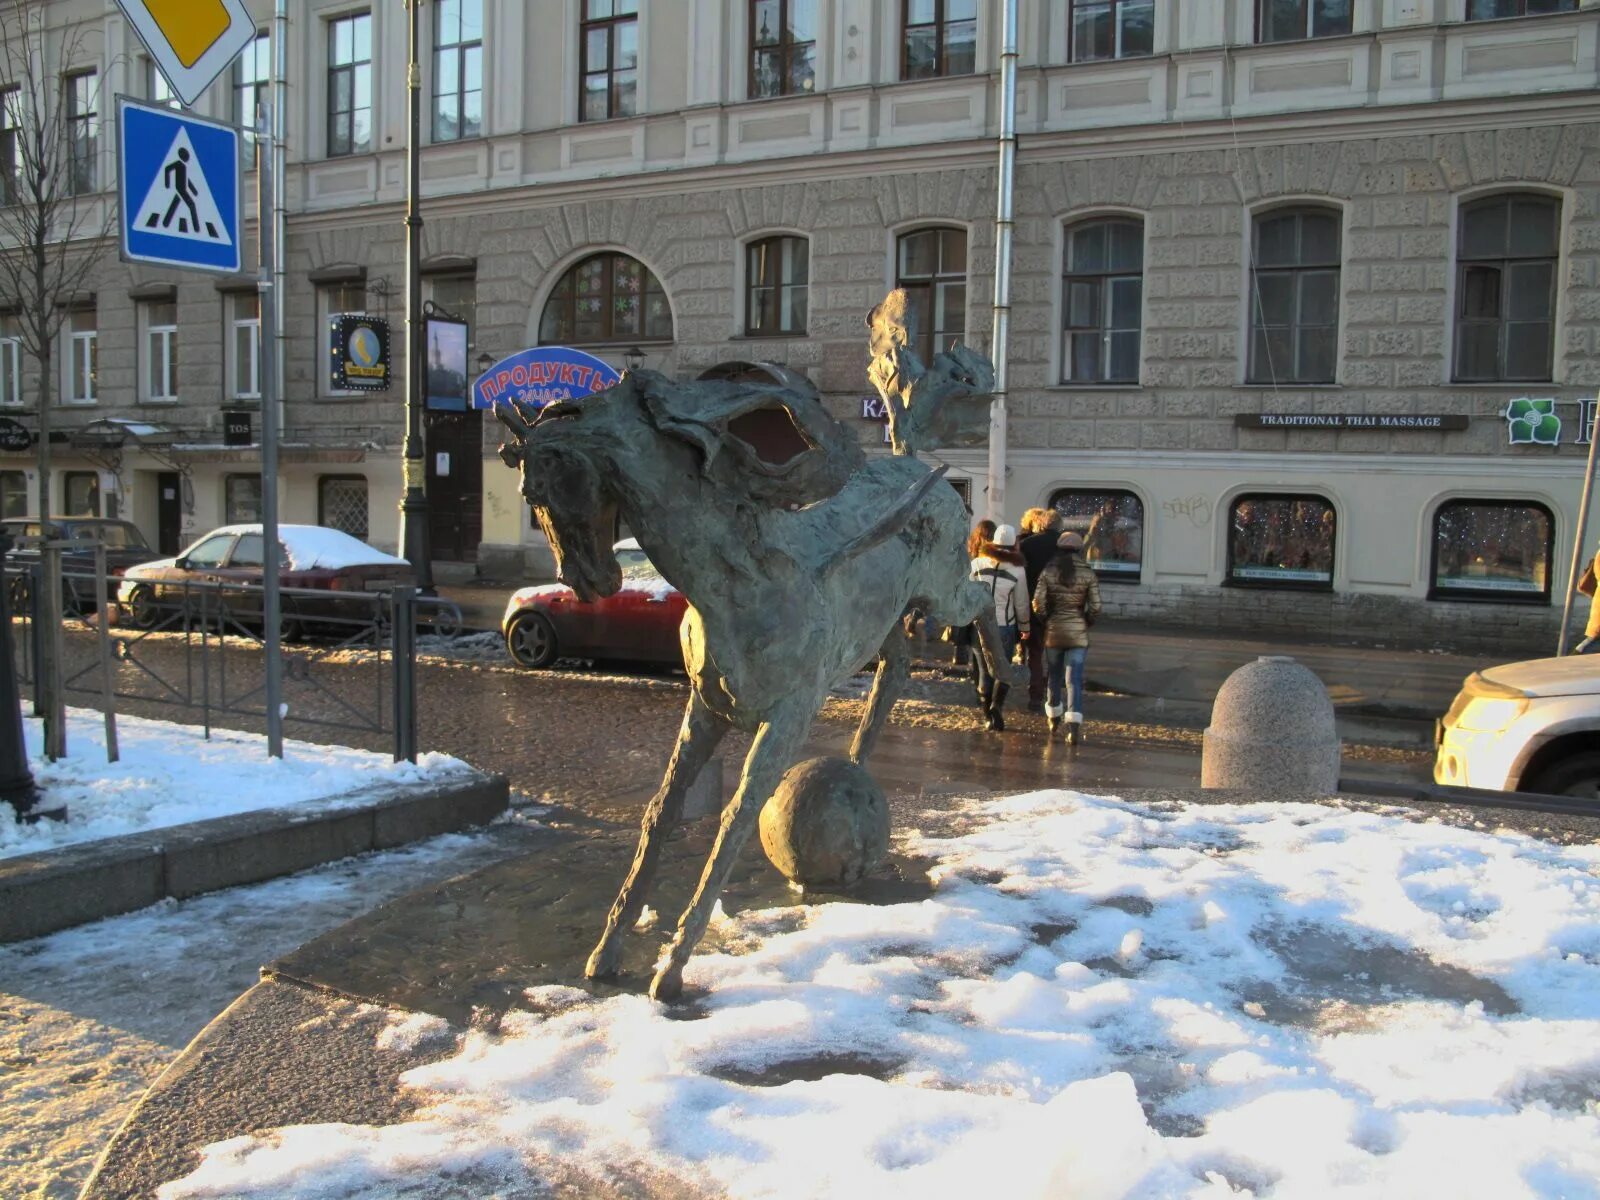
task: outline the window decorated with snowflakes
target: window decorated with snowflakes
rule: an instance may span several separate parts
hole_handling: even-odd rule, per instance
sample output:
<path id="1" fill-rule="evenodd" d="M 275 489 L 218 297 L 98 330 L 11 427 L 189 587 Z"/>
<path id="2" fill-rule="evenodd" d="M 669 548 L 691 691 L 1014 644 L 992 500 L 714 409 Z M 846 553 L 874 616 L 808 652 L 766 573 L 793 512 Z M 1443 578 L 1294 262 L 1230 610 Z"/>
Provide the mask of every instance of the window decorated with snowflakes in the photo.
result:
<path id="1" fill-rule="evenodd" d="M 1513 445 L 1524 444 L 1559 445 L 1562 421 L 1555 411 L 1555 398 L 1531 398 L 1523 397 L 1509 401 L 1504 415 L 1508 422 L 1509 443 Z"/>
<path id="2" fill-rule="evenodd" d="M 601 253 L 582 260 L 563 275 L 542 312 L 539 341 L 546 345 L 580 345 L 648 340 L 663 341 L 673 338 L 672 317 L 663 287 L 655 275 L 639 261 L 620 253 Z"/>
<path id="3" fill-rule="evenodd" d="M 1434 515 L 1430 599 L 1481 600 L 1495 602 L 1549 603 L 1554 522 L 1549 508 L 1535 501 L 1491 499 L 1455 499 L 1441 504 Z"/>

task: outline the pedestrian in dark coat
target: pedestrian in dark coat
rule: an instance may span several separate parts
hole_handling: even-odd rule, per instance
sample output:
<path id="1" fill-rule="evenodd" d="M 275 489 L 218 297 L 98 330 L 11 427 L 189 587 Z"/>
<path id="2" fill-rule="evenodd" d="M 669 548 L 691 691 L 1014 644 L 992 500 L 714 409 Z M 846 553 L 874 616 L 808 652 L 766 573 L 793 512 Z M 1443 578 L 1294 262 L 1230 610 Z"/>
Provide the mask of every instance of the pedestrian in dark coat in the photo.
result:
<path id="1" fill-rule="evenodd" d="M 1022 537 L 1018 547 L 1024 561 L 1027 594 L 1030 598 L 1036 589 L 1040 574 L 1057 553 L 1055 528 L 1057 516 L 1054 510 L 1041 507 L 1027 509 L 1022 518 Z M 1044 713 L 1046 681 L 1044 641 L 1037 633 L 1030 633 L 1024 640 L 1029 670 L 1029 686 L 1028 705 L 1029 711 Z"/>
<path id="2" fill-rule="evenodd" d="M 1047 723 L 1052 733 L 1064 722 L 1068 744 L 1076 745 L 1082 742 L 1084 665 L 1089 644 L 1089 629 L 1102 610 L 1096 573 L 1082 561 L 1083 537 L 1069 530 L 1057 539 L 1058 554 L 1042 572 L 1033 595 L 1036 635 L 1043 634 L 1048 685 L 1046 707 Z"/>

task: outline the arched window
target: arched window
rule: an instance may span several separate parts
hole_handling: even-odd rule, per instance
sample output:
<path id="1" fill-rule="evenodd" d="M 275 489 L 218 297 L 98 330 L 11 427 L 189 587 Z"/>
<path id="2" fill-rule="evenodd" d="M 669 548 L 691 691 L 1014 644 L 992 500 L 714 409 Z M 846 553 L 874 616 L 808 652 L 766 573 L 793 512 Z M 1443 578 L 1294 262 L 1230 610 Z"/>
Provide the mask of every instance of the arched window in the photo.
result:
<path id="1" fill-rule="evenodd" d="M 1143 223 L 1126 217 L 1090 220 L 1070 227 L 1066 233 L 1063 284 L 1063 324 L 1062 381 L 1072 383 L 1137 383 L 1139 378 L 1143 261 Z"/>
<path id="2" fill-rule="evenodd" d="M 929 228 L 907 233 L 898 239 L 896 286 L 907 291 L 907 321 L 910 344 L 926 365 L 936 353 L 965 335 L 967 235 L 963 229 Z"/>
<path id="3" fill-rule="evenodd" d="M 1062 532 L 1075 531 L 1085 538 L 1084 559 L 1107 582 L 1139 583 L 1142 568 L 1143 508 L 1140 499 L 1130 491 L 1115 489 L 1063 489 L 1051 495 L 1049 505 L 1058 515 L 1058 527 Z"/>
<path id="4" fill-rule="evenodd" d="M 1328 209 L 1276 210 L 1256 216 L 1253 228 L 1251 279 L 1251 339 L 1248 381 L 1252 383 L 1314 384 L 1334 382 L 1338 335 L 1340 268 L 1340 216 Z"/>
<path id="5" fill-rule="evenodd" d="M 747 248 L 747 289 L 745 333 L 749 336 L 781 334 L 805 334 L 807 325 L 809 266 L 809 244 L 806 238 L 795 236 L 775 236 L 752 242 Z"/>
<path id="6" fill-rule="evenodd" d="M 1235 499 L 1230 512 L 1227 576 L 1225 583 L 1330 590 L 1332 585 L 1336 523 L 1334 508 L 1323 498 L 1315 495 L 1271 494 L 1244 494 Z"/>
<path id="7" fill-rule="evenodd" d="M 621 253 L 604 252 L 584 259 L 565 272 L 546 304 L 540 322 L 539 342 L 548 345 L 589 344 L 673 339 L 672 319 L 665 292 L 657 278 L 639 261 Z"/>
<path id="8" fill-rule="evenodd" d="M 1455 379 L 1466 382 L 1539 381 L 1552 379 L 1553 343 L 1560 203 L 1549 196 L 1501 195 L 1463 206 L 1460 216 L 1456 316 Z"/>
<path id="9" fill-rule="evenodd" d="M 1462 499 L 1441 503 L 1434 516 L 1430 598 L 1548 603 L 1550 599 L 1553 523 L 1550 511 L 1542 504 L 1526 501 Z"/>

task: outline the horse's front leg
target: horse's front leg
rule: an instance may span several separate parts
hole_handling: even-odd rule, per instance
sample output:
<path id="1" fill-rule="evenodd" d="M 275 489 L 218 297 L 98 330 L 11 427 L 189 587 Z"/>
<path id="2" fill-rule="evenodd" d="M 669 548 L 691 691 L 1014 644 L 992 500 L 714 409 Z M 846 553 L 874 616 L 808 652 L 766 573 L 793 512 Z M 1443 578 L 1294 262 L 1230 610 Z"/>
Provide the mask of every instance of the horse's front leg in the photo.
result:
<path id="1" fill-rule="evenodd" d="M 680 817 L 686 792 L 706 766 L 728 729 L 728 724 L 709 710 L 696 693 L 692 693 L 687 705 L 680 733 L 661 785 L 645 809 L 641 824 L 641 837 L 631 869 L 608 915 L 605 931 L 587 963 L 585 973 L 589 978 L 606 977 L 616 974 L 621 954 L 621 939 L 637 920 L 667 836 Z"/>
<path id="2" fill-rule="evenodd" d="M 909 636 L 898 621 L 883 644 L 879 663 L 864 713 L 851 747 L 850 760 L 858 765 L 863 764 L 872 751 L 896 701 L 903 692 L 909 679 L 911 653 Z"/>
<path id="3" fill-rule="evenodd" d="M 657 1000 L 672 1000 L 680 993 L 683 968 L 709 923 L 711 913 L 726 879 L 765 804 L 801 750 L 821 698 L 808 695 L 802 700 L 790 699 L 760 726 L 746 759 L 743 774 L 734 796 L 724 810 L 716 841 L 690 905 L 683 914 L 672 943 L 651 984 L 650 995 Z"/>

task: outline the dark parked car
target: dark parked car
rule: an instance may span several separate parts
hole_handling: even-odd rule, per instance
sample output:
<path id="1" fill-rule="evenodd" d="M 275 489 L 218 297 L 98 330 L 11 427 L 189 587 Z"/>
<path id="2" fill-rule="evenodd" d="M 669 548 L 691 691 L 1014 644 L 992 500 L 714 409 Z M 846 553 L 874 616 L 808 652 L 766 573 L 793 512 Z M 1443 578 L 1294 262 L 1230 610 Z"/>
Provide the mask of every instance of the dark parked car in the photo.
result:
<path id="1" fill-rule="evenodd" d="M 202 584 L 237 585 L 237 590 L 221 589 L 205 600 L 213 612 L 219 603 L 240 621 L 260 620 L 265 556 L 261 524 L 224 526 L 205 535 L 176 557 L 144 562 L 125 571 L 117 599 L 133 625 L 148 629 L 181 608 L 193 613 L 201 603 Z M 368 605 L 341 602 L 340 595 L 369 594 L 415 583 L 410 563 L 372 547 L 344 532 L 319 526 L 283 524 L 279 528 L 282 600 L 285 636 L 295 636 L 307 620 L 364 620 L 372 611 Z"/>
<path id="2" fill-rule="evenodd" d="M 105 544 L 107 576 L 119 576 L 129 567 L 148 561 L 155 552 L 136 525 L 124 520 L 82 517 L 54 517 L 49 522 L 51 538 L 79 542 L 97 541 Z M 63 603 L 68 614 L 92 612 L 95 608 L 95 554 L 92 548 L 62 551 Z M 46 524 L 35 518 L 10 518 L 0 521 L 0 526 L 12 539 L 12 549 L 6 558 L 10 564 L 32 566 L 41 556 L 40 545 L 46 538 Z M 19 579 L 12 593 L 13 602 L 20 606 L 29 600 L 27 583 Z M 114 577 L 107 582 L 108 597 L 115 598 L 118 585 Z"/>
<path id="3" fill-rule="evenodd" d="M 512 595 L 501 622 L 510 656 L 521 666 L 538 669 L 548 667 L 560 657 L 611 659 L 682 665 L 679 629 L 687 604 L 686 598 L 659 574 L 635 539 L 618 541 L 613 548 L 623 572 L 623 585 L 616 594 L 591 602 L 582 601 L 564 584 L 552 584 L 522 588 Z"/>

